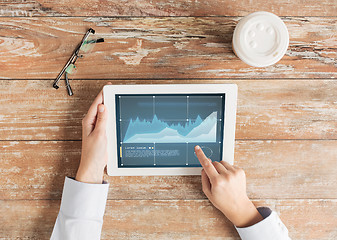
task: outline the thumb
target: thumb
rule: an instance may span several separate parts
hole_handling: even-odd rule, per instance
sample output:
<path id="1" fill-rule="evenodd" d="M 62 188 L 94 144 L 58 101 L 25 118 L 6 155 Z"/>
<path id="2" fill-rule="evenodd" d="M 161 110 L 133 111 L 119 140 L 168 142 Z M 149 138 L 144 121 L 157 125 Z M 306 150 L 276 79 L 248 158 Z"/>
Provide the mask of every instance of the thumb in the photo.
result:
<path id="1" fill-rule="evenodd" d="M 97 131 L 105 131 L 106 127 L 107 120 L 107 116 L 108 116 L 106 107 L 102 104 L 99 104 L 97 108 L 97 116 L 96 120 L 95 129 Z"/>

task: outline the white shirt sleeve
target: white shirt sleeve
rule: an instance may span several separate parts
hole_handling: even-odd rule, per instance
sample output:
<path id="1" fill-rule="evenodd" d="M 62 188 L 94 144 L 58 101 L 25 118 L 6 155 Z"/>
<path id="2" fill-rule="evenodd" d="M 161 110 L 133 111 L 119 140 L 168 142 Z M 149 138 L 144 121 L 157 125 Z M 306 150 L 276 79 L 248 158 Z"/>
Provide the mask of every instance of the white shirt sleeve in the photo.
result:
<path id="1" fill-rule="evenodd" d="M 262 207 L 257 209 L 261 215 L 265 219 L 251 226 L 244 228 L 236 228 L 242 240 L 290 240 L 287 229 L 280 219 L 277 213 L 265 207 Z"/>
<path id="2" fill-rule="evenodd" d="M 79 182 L 70 178 L 66 177 L 62 197 L 60 209 L 51 237 L 52 240 L 84 240 L 89 239 L 91 240 L 100 239 L 101 232 L 108 191 L 109 184 L 103 182 L 103 184 L 91 184 Z"/>

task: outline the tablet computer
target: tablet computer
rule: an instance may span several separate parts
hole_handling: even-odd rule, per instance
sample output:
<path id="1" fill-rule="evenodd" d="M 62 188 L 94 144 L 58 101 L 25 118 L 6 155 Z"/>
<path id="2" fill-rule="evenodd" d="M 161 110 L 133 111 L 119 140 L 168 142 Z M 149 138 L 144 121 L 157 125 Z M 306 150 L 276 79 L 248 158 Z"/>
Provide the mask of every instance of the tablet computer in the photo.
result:
<path id="1" fill-rule="evenodd" d="M 234 159 L 235 124 L 236 120 L 237 88 L 236 84 L 169 84 L 167 85 L 106 85 L 103 90 L 104 102 L 108 110 L 107 136 L 108 144 L 108 158 L 107 171 L 109 176 L 162 175 L 200 175 L 201 166 L 194 152 L 194 146 L 199 145 L 207 156 L 214 161 L 224 160 L 232 164 Z"/>

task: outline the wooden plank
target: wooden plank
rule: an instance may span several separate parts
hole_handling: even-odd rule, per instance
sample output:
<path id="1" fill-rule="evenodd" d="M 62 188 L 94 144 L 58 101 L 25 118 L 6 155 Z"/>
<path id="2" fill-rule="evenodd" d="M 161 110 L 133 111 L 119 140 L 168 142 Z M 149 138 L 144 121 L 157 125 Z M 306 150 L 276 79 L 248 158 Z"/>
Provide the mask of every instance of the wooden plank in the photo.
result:
<path id="1" fill-rule="evenodd" d="M 240 239 L 231 223 L 206 200 L 179 200 L 175 201 L 157 200 L 108 200 L 104 218 L 102 233 L 102 239 Z M 255 201 L 256 206 L 269 206 L 277 212 L 289 231 L 289 236 L 293 239 L 303 240 L 318 239 L 324 240 L 337 239 L 337 199 L 331 200 L 265 200 Z M 2 218 L 2 226 L 0 230 L 0 236 L 5 239 L 46 239 L 50 237 L 59 208 L 59 201 L 38 200 L 34 201 L 17 201 L 0 201 L 0 214 L 7 217 Z"/>
<path id="2" fill-rule="evenodd" d="M 1 3 L 0 16 L 23 16 L 27 17 L 36 16 L 208 16 L 212 15 L 235 16 L 244 16 L 252 12 L 259 11 L 268 11 L 283 16 L 336 16 L 337 8 L 337 0 L 328 0 L 316 1 L 312 0 L 302 1 L 279 1 L 273 0 L 267 2 L 262 0 L 248 1 L 250 0 L 234 1 L 217 0 L 207 1 L 208 0 L 192 1 L 177 0 L 171 1 L 160 0 L 132 1 L 93 1 L 85 0 L 80 2 L 73 0 L 66 1 L 64 0 L 56 1 L 34 0 L 26 1 L 6 0 Z"/>
<path id="3" fill-rule="evenodd" d="M 336 140 L 319 141 L 269 141 L 236 141 L 235 163 L 246 171 L 247 179 L 247 190 L 250 197 L 255 198 L 337 198 L 336 188 L 337 184 L 336 156 L 337 156 Z M 1 141 L 0 145 L 2 150 L 0 154 L 0 180 L 1 184 L 0 199 L 60 199 L 65 176 L 75 176 L 80 157 L 81 142 L 61 141 L 31 141 L 7 142 Z M 110 184 L 110 192 L 109 199 L 205 199 L 201 189 L 200 176 L 184 176 L 120 177 L 105 177 Z"/>
<path id="4" fill-rule="evenodd" d="M 105 37 L 105 43 L 98 44 L 93 51 L 77 62 L 78 70 L 75 78 L 80 79 L 122 79 L 127 78 L 131 79 L 186 78 L 330 78 L 337 78 L 336 34 L 337 28 L 337 17 L 289 17 L 283 18 L 288 28 L 290 36 L 290 46 L 284 58 L 275 65 L 264 68 L 256 68 L 246 65 L 233 54 L 231 43 L 233 30 L 240 18 L 236 17 L 226 17 L 128 18 L 107 18 L 99 17 L 57 18 L 53 17 L 41 18 L 2 18 L 0 22 L 1 33 L 0 40 L 1 47 L 0 62 L 1 79 L 54 79 L 67 61 L 75 47 L 81 40 L 87 28 L 92 27 L 96 30 L 97 36 Z"/>
<path id="5" fill-rule="evenodd" d="M 167 83 L 171 84 L 188 83 L 237 83 L 239 88 L 238 101 L 236 139 L 337 139 L 337 80 L 309 80 L 305 81 L 293 80 L 169 80 L 151 80 L 147 81 L 123 80 L 115 80 L 112 84 L 148 84 Z M 73 80 L 71 84 L 75 95 L 69 98 L 64 87 L 57 90 L 52 88 L 52 81 L 24 80 L 0 80 L 0 110 L 0 140 L 81 140 L 81 121 L 96 95 L 107 81 L 103 80 Z"/>

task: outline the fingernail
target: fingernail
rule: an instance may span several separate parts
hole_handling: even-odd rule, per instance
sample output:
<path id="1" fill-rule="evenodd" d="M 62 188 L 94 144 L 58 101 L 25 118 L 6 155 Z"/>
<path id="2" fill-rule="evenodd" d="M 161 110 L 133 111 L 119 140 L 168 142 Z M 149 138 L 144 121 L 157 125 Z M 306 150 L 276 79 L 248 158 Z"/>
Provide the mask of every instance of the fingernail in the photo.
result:
<path id="1" fill-rule="evenodd" d="M 98 110 L 100 112 L 104 112 L 104 106 L 103 105 L 99 105 Z"/>
<path id="2" fill-rule="evenodd" d="M 194 148 L 197 150 L 201 149 L 200 148 L 200 146 L 198 145 Z"/>

